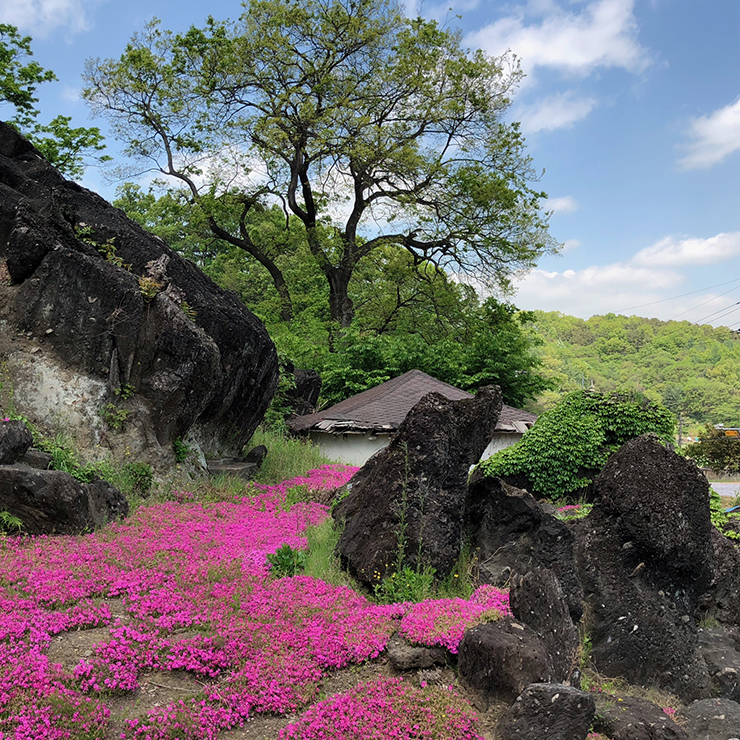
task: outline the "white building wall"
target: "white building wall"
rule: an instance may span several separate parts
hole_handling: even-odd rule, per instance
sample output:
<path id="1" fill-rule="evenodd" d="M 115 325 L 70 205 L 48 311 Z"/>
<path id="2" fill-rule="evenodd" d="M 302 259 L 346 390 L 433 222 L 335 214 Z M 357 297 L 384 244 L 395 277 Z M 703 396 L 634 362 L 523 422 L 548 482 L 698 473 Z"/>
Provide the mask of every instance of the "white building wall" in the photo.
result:
<path id="1" fill-rule="evenodd" d="M 327 458 L 350 465 L 361 466 L 365 464 L 373 454 L 388 445 L 390 435 L 386 434 L 372 435 L 368 432 L 364 434 L 347 434 L 336 435 L 312 430 L 309 435 L 313 443 L 319 446 L 322 452 Z"/>
<path id="2" fill-rule="evenodd" d="M 309 435 L 313 443 L 320 447 L 321 451 L 327 458 L 350 465 L 363 466 L 371 456 L 388 445 L 390 438 L 389 434 L 372 435 L 368 432 L 364 434 L 352 434 L 348 433 L 337 435 L 312 430 Z M 485 460 L 493 454 L 516 443 L 522 438 L 523 434 L 513 433 L 496 433 L 484 452 L 480 460 Z"/>

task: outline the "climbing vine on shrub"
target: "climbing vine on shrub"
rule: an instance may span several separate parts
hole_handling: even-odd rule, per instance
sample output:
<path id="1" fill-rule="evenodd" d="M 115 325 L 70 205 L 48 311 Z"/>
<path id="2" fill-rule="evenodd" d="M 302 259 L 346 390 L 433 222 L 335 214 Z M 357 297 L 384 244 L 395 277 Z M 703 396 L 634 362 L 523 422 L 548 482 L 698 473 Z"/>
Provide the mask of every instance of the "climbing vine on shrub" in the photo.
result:
<path id="1" fill-rule="evenodd" d="M 518 444 L 497 453 L 481 464 L 481 468 L 488 476 L 525 475 L 534 493 L 558 499 L 584 488 L 601 469 L 611 453 L 627 441 L 644 433 L 653 432 L 664 442 L 673 442 L 675 430 L 675 418 L 670 411 L 635 394 L 603 393 L 580 391 L 568 395 L 558 406 L 541 416 Z"/>

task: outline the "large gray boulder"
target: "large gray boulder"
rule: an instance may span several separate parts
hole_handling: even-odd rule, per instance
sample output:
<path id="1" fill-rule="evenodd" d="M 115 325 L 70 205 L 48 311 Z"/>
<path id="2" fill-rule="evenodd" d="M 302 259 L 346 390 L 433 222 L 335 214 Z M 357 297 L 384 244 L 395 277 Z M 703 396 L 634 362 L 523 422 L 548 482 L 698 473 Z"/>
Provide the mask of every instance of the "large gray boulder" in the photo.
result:
<path id="1" fill-rule="evenodd" d="M 712 583 L 712 548 L 708 485 L 694 463 L 674 453 L 649 434 L 630 441 L 611 457 L 594 484 L 596 504 L 588 517 L 574 524 L 578 572 L 585 597 L 584 627 L 592 642 L 591 658 L 599 671 L 610 676 L 621 676 L 635 684 L 661 686 L 687 701 L 709 696 L 710 683 L 706 665 L 697 652 L 696 605 Z"/>
<path id="2" fill-rule="evenodd" d="M 622 697 L 605 695 L 598 697 L 596 718 L 594 724 L 594 729 L 614 740 L 695 740 L 694 736 L 690 735 L 657 705 L 645 699 L 627 696 Z"/>
<path id="3" fill-rule="evenodd" d="M 276 351 L 261 322 L 231 292 L 220 289 L 193 264 L 187 261 L 97 195 L 65 179 L 10 127 L 0 122 L 0 251 L 15 286 L 10 309 L 2 318 L 20 339 L 32 341 L 37 355 L 17 361 L 19 385 L 35 383 L 32 390 L 16 388 L 16 402 L 26 402 L 34 415 L 46 418 L 43 406 L 45 394 L 52 405 L 50 384 L 67 388 L 55 388 L 57 411 L 73 413 L 76 404 L 97 404 L 100 412 L 108 402 L 125 407 L 141 428 L 141 452 L 156 446 L 168 451 L 174 439 L 188 436 L 208 454 L 236 454 L 253 433 L 277 388 L 278 370 Z M 97 440 L 109 440 L 114 430 L 104 430 Z M 79 385 L 79 399 L 70 394 Z M 126 405 L 122 397 L 134 393 Z"/>
<path id="4" fill-rule="evenodd" d="M 412 408 L 389 445 L 371 458 L 352 479 L 349 493 L 334 509 L 334 518 L 346 522 L 338 546 L 342 562 L 355 577 L 367 584 L 375 584 L 395 569 L 400 551 L 402 558 L 401 567 L 433 567 L 439 579 L 450 573 L 460 554 L 464 537 L 468 471 L 479 459 L 493 434 L 502 405 L 501 391 L 496 387 L 484 387 L 471 399 L 452 401 L 437 393 L 429 393 Z"/>
<path id="5" fill-rule="evenodd" d="M 581 618 L 583 593 L 576 574 L 573 536 L 566 524 L 551 515 L 526 491 L 509 485 L 499 478 L 485 476 L 478 467 L 470 477 L 469 492 L 466 508 L 466 527 L 471 536 L 471 544 L 480 559 L 480 581 L 500 587 L 506 587 L 514 573 L 522 575 L 541 567 L 551 570 L 557 578 L 564 594 L 571 619 L 576 622 Z"/>
<path id="6" fill-rule="evenodd" d="M 530 628 L 508 616 L 497 621 L 480 624 L 465 631 L 459 647 L 458 674 L 461 681 L 469 690 L 473 691 L 484 706 L 493 701 L 503 701 L 510 704 L 521 694 L 528 685 L 535 683 L 550 683 L 552 679 L 552 666 L 546 646 L 538 635 Z"/>
<path id="7" fill-rule="evenodd" d="M 740 703 L 727 699 L 713 699 L 697 700 L 680 713 L 680 720 L 684 723 L 691 740 L 740 740 Z"/>
<path id="8" fill-rule="evenodd" d="M 528 686 L 499 720 L 496 730 L 501 740 L 586 740 L 595 712 L 595 703 L 592 695 L 567 685 L 539 683 Z"/>
<path id="9" fill-rule="evenodd" d="M 46 534 L 81 534 L 100 527 L 111 521 L 125 518 L 129 509 L 126 499 L 119 491 L 103 480 L 98 480 L 85 484 L 62 471 L 43 471 L 31 468 L 23 464 L 0 466 L 0 511 L 6 511 L 21 520 L 24 533 L 33 535 Z"/>

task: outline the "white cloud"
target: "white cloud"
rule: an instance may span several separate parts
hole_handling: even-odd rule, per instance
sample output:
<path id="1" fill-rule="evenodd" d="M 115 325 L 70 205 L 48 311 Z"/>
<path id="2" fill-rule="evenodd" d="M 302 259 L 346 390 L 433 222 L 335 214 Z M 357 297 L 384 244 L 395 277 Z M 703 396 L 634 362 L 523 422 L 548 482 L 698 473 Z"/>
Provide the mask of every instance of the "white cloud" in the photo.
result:
<path id="1" fill-rule="evenodd" d="M 545 15 L 540 22 L 525 23 L 525 14 L 503 18 L 470 35 L 467 40 L 471 45 L 480 47 L 490 53 L 498 55 L 510 49 L 521 59 L 525 70 L 531 72 L 538 66 L 554 68 L 572 75 L 586 76 L 597 68 L 621 68 L 635 72 L 644 69 L 648 63 L 648 56 L 637 40 L 637 23 L 633 12 L 634 0 L 592 0 L 580 13 L 568 12 L 558 4 L 550 3 L 538 4 L 538 10 Z"/>
<path id="2" fill-rule="evenodd" d="M 666 320 L 675 317 L 694 321 L 706 319 L 717 325 L 728 324 L 724 314 L 708 317 L 713 312 L 733 305 L 734 299 L 710 292 L 691 295 L 692 266 L 739 258 L 740 254 L 740 231 L 704 239 L 667 237 L 640 251 L 627 260 L 604 265 L 593 265 L 581 270 L 566 269 L 562 271 L 535 270 L 515 281 L 516 296 L 513 301 L 521 308 L 559 311 L 584 318 L 609 312 L 657 317 Z"/>
<path id="3" fill-rule="evenodd" d="M 654 244 L 638 252 L 632 259 L 632 263 L 649 267 L 674 267 L 686 265 L 697 265 L 717 263 L 740 255 L 740 232 L 731 232 L 704 239 L 698 238 L 689 238 L 677 239 L 673 236 L 665 237 Z"/>
<path id="4" fill-rule="evenodd" d="M 732 153 L 740 149 L 740 97 L 735 102 L 715 111 L 709 115 L 700 117 L 693 120 L 690 127 L 690 134 L 693 139 L 691 143 L 687 145 L 688 153 L 678 162 L 683 169 L 694 169 L 707 168 L 719 163 Z"/>
<path id="5" fill-rule="evenodd" d="M 580 247 L 580 241 L 576 239 L 570 239 L 563 242 L 562 253 L 566 253 Z"/>
<path id="6" fill-rule="evenodd" d="M 577 211 L 580 206 L 573 196 L 568 195 L 563 197 L 549 198 L 546 202 L 546 209 L 555 213 L 571 213 Z"/>
<path id="7" fill-rule="evenodd" d="M 71 104 L 76 104 L 82 102 L 81 92 L 81 88 L 68 86 L 64 86 L 61 93 L 61 96 L 64 101 Z"/>
<path id="8" fill-rule="evenodd" d="M 534 133 L 572 127 L 577 122 L 586 117 L 597 104 L 596 98 L 588 97 L 578 97 L 574 91 L 554 94 L 529 105 L 518 105 L 512 115 L 521 122 L 522 130 L 526 133 Z"/>
<path id="9" fill-rule="evenodd" d="M 30 32 L 33 36 L 44 37 L 54 30 L 64 26 L 71 32 L 80 32 L 90 28 L 90 23 L 86 11 L 89 6 L 94 4 L 100 0 L 0 0 L 0 22 L 6 23 L 17 26 L 22 32 Z"/>

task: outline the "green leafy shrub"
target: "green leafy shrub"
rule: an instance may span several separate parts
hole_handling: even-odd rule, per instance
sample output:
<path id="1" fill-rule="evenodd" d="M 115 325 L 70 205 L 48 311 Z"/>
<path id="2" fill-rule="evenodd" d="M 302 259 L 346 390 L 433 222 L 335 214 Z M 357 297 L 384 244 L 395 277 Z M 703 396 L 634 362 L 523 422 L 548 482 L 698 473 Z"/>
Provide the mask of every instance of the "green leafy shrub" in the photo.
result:
<path id="1" fill-rule="evenodd" d="M 557 499 L 574 494 L 588 485 L 605 464 L 609 456 L 623 444 L 633 438 L 649 432 L 655 433 L 663 442 L 673 442 L 676 417 L 663 407 L 635 394 L 604 394 L 579 390 L 569 395 L 552 410 L 541 415 L 535 424 L 517 444 L 495 454 L 479 465 L 487 476 L 525 476 L 533 493 Z"/>
<path id="2" fill-rule="evenodd" d="M 297 549 L 293 549 L 288 543 L 284 544 L 274 553 L 267 555 L 267 559 L 272 567 L 271 571 L 275 577 L 291 577 L 300 573 L 304 570 L 306 562 L 306 556 L 304 552 Z"/>
<path id="3" fill-rule="evenodd" d="M 120 407 L 113 403 L 107 403 L 101 411 L 101 416 L 104 422 L 113 429 L 117 431 L 122 431 L 129 414 L 128 410 Z"/>
<path id="4" fill-rule="evenodd" d="M 726 513 L 724 505 L 719 494 L 710 488 L 710 515 L 712 523 L 718 530 L 727 537 L 740 542 L 740 533 L 729 527 L 731 519 L 738 519 L 737 515 Z"/>
<path id="5" fill-rule="evenodd" d="M 416 569 L 406 566 L 400 570 L 392 573 L 378 583 L 375 587 L 375 594 L 379 601 L 387 604 L 407 602 L 418 603 L 431 597 L 433 593 L 435 569 L 428 566 L 422 569 Z"/>
<path id="6" fill-rule="evenodd" d="M 185 443 L 181 438 L 177 438 L 173 440 L 172 445 L 176 463 L 183 463 L 190 457 L 193 451 L 190 446 Z"/>
<path id="7" fill-rule="evenodd" d="M 688 445 L 684 449 L 684 454 L 688 457 L 695 460 L 698 464 L 709 468 L 717 472 L 736 473 L 740 472 L 740 438 L 726 435 L 724 429 L 707 424 L 698 442 Z"/>
<path id="8" fill-rule="evenodd" d="M 17 517 L 6 511 L 0 511 L 0 532 L 7 534 L 15 532 L 21 532 L 23 525 L 22 521 Z"/>

